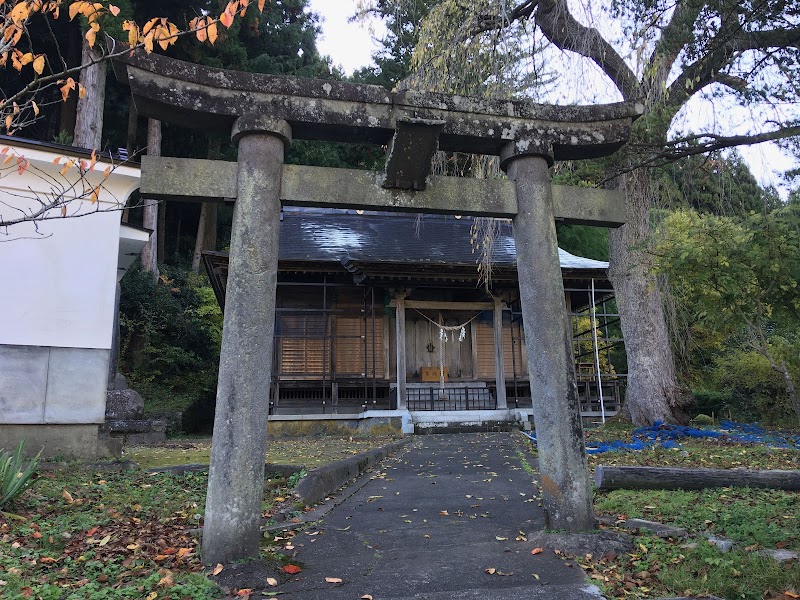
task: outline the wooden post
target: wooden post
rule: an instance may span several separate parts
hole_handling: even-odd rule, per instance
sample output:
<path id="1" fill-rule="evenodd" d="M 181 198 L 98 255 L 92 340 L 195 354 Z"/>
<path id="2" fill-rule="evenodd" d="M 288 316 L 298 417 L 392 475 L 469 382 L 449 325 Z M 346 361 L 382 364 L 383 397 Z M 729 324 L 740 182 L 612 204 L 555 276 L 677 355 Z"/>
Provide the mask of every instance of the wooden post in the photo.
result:
<path id="1" fill-rule="evenodd" d="M 382 350 L 384 358 L 383 362 L 384 368 L 384 379 L 389 381 L 390 375 L 390 322 L 389 318 L 384 316 L 382 319 L 383 333 L 383 346 Z"/>
<path id="2" fill-rule="evenodd" d="M 507 404 L 504 367 L 503 326 L 503 302 L 499 299 L 495 299 L 494 306 L 494 316 L 493 320 L 494 338 L 495 362 L 496 392 L 496 407 L 499 411 L 507 409 Z"/>
<path id="3" fill-rule="evenodd" d="M 477 348 L 477 321 L 474 321 L 469 324 L 470 330 L 471 349 L 472 371 L 472 380 L 474 381 L 479 378 L 478 353 Z"/>
<path id="4" fill-rule="evenodd" d="M 397 391 L 397 409 L 403 411 L 407 409 L 406 381 L 406 332 L 405 309 L 405 292 L 399 292 L 396 297 L 396 339 Z"/>
<path id="5" fill-rule="evenodd" d="M 280 215 L 280 193 L 284 146 L 292 134 L 287 122 L 267 119 L 240 117 L 234 125 L 232 140 L 238 143 L 238 193 L 233 222 L 215 417 L 202 544 L 202 559 L 206 564 L 226 563 L 258 556 L 264 479 L 264 458 L 266 448 L 274 334 Z"/>
<path id="6" fill-rule="evenodd" d="M 553 199 L 546 157 L 533 155 L 509 156 L 508 177 L 515 182 L 519 209 L 513 223 L 527 354 L 540 468 L 542 497 L 547 527 L 572 532 L 595 529 L 595 522 L 592 509 L 592 496 L 585 453 L 573 361 L 571 332 L 567 330 L 564 290 L 559 260 L 553 209 Z"/>
<path id="7" fill-rule="evenodd" d="M 143 227 L 150 229 L 152 233 L 149 240 L 141 251 L 141 261 L 143 270 L 150 273 L 154 282 L 158 281 L 159 273 L 157 262 L 158 226 L 159 202 L 151 198 L 143 198 Z M 162 135 L 161 122 L 154 119 L 148 119 L 147 140 L 149 156 L 161 156 Z"/>

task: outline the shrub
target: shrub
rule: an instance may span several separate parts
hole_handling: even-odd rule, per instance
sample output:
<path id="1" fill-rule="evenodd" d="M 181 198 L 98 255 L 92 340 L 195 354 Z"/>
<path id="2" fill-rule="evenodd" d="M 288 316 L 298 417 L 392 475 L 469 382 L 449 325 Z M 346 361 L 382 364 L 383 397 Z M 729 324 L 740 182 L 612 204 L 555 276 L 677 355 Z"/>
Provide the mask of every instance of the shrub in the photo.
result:
<path id="1" fill-rule="evenodd" d="M 715 389 L 721 390 L 720 395 L 728 394 L 727 406 L 735 419 L 746 421 L 765 421 L 773 424 L 787 421 L 793 417 L 785 384 L 781 377 L 771 366 L 765 357 L 754 351 L 739 348 L 729 350 L 726 354 L 716 358 L 711 373 L 711 380 Z"/>
<path id="2" fill-rule="evenodd" d="M 697 414 L 692 420 L 693 423 L 697 425 L 714 425 L 715 421 L 711 416 L 704 414 Z"/>
<path id="3" fill-rule="evenodd" d="M 189 419 L 184 418 L 184 428 L 192 432 L 197 426 L 212 421 L 217 378 L 222 322 L 222 314 L 206 278 L 172 267 L 162 266 L 162 277 L 154 284 L 150 275 L 137 268 L 131 269 L 122 280 L 120 306 L 121 353 L 120 364 L 130 383 L 145 398 L 145 413 L 149 415 L 161 415 L 178 412 L 185 413 L 194 405 L 202 409 L 191 413 Z"/>
<path id="4" fill-rule="evenodd" d="M 4 450 L 0 450 L 0 510 L 6 504 L 11 502 L 33 484 L 33 475 L 38 471 L 40 451 L 27 465 L 23 470 L 25 440 L 22 440 L 12 454 Z"/>
<path id="5" fill-rule="evenodd" d="M 690 414 L 695 418 L 701 415 L 710 415 L 727 417 L 729 412 L 732 412 L 730 391 L 725 391 L 702 389 L 692 390 L 692 394 L 694 401 L 694 405 Z"/>

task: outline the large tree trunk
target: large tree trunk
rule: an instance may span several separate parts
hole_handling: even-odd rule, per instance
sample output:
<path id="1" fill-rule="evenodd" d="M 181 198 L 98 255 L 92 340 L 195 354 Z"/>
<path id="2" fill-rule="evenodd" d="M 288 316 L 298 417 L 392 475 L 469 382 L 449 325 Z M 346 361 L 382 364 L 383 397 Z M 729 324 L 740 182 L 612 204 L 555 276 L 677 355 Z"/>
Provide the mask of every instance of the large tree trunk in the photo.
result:
<path id="1" fill-rule="evenodd" d="M 67 100 L 61 103 L 59 123 L 59 134 L 71 136 L 74 140 L 77 106 L 77 100 L 78 94 L 72 93 L 67 98 Z M 77 22 L 72 22 L 68 29 L 66 49 L 66 53 L 63 57 L 68 67 L 72 68 L 80 64 L 81 57 L 82 39 L 80 29 Z"/>
<path id="2" fill-rule="evenodd" d="M 86 96 L 78 101 L 73 145 L 80 148 L 101 149 L 106 80 L 106 66 L 103 61 L 81 70 L 80 81 L 86 91 Z M 101 58 L 101 53 L 93 48 L 92 49 L 84 39 L 82 49 L 81 64 L 86 65 Z"/>
<path id="3" fill-rule="evenodd" d="M 153 281 L 158 281 L 159 273 L 157 263 L 158 234 L 157 230 L 158 220 L 158 201 L 151 199 L 144 199 L 143 227 L 150 229 L 152 233 L 148 242 L 141 252 L 142 269 L 152 274 Z M 161 156 L 161 122 L 154 119 L 148 119 L 147 150 L 149 156 Z"/>
<path id="4" fill-rule="evenodd" d="M 627 224 L 610 233 L 610 261 L 609 274 L 615 291 L 628 360 L 628 379 L 624 411 L 636 425 L 651 424 L 655 421 L 678 422 L 683 420 L 684 395 L 677 382 L 670 338 L 659 286 L 652 272 L 653 257 L 650 251 L 650 208 L 655 205 L 656 190 L 648 172 L 644 168 L 627 174 L 623 185 L 621 176 L 614 180 L 626 187 Z"/>

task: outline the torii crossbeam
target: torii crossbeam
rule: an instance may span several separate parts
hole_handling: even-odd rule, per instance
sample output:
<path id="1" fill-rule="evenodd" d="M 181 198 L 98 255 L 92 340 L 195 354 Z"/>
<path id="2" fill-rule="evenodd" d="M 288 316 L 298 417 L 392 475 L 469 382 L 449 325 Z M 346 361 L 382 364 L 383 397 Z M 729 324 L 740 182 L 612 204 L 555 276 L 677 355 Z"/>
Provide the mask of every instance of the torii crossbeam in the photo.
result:
<path id="1" fill-rule="evenodd" d="M 146 158 L 142 170 L 142 194 L 170 197 L 235 200 L 216 410 L 203 537 L 203 561 L 210 564 L 257 556 L 267 430 L 277 275 L 280 203 L 482 215 L 512 218 L 540 463 L 543 503 L 550 528 L 577 531 L 595 528 L 555 230 L 555 220 L 619 227 L 624 222 L 623 197 L 609 191 L 551 187 L 548 169 L 554 161 L 592 158 L 611 154 L 627 141 L 632 123 L 644 109 L 629 102 L 594 106 L 551 106 L 522 101 L 487 100 L 413 91 L 391 93 L 378 86 L 227 71 L 137 52 L 115 61 L 118 78 L 130 86 L 139 114 L 180 125 L 229 133 L 238 145 L 238 163 L 167 158 Z M 283 165 L 284 148 L 292 138 L 385 144 L 389 148 L 385 173 Z M 485 181 L 429 176 L 432 155 L 437 149 L 499 156 L 510 181 Z M 404 378 L 398 377 L 399 405 L 405 401 Z"/>

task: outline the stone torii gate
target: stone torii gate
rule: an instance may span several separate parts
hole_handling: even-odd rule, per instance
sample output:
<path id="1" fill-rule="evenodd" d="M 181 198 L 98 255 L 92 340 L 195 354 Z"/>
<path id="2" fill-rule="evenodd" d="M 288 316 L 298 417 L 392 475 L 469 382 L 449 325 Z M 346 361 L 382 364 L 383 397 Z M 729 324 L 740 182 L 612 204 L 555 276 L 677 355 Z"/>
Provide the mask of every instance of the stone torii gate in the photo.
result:
<path id="1" fill-rule="evenodd" d="M 141 193 L 151 197 L 235 201 L 217 400 L 202 547 L 204 563 L 227 562 L 257 555 L 263 485 L 275 314 L 280 204 L 511 217 L 516 245 L 517 264 L 540 462 L 542 496 L 549 528 L 575 531 L 595 528 L 554 221 L 613 226 L 624 223 L 623 198 L 615 192 L 551 186 L 548 169 L 555 160 L 585 159 L 611 154 L 627 141 L 632 123 L 642 112 L 642 107 L 626 103 L 591 106 L 547 106 L 524 101 L 486 100 L 412 91 L 392 93 L 376 86 L 228 71 L 187 63 L 152 54 L 135 53 L 115 63 L 118 78 L 130 86 L 139 114 L 177 124 L 229 133 L 238 145 L 238 162 L 151 157 L 142 160 Z M 389 147 L 385 173 L 283 165 L 284 148 L 293 138 L 382 144 Z M 509 180 L 481 180 L 429 176 L 432 155 L 437 149 L 499 156 Z"/>

